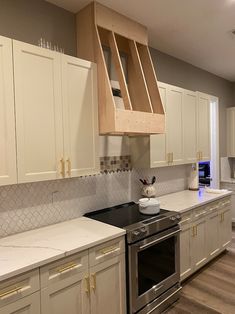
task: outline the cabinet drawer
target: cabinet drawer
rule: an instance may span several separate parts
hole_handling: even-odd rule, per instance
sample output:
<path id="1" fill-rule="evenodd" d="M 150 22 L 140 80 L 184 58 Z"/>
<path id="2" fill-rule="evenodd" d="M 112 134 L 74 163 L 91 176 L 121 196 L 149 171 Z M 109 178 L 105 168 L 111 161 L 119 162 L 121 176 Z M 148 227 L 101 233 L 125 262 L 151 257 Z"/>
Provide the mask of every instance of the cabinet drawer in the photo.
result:
<path id="1" fill-rule="evenodd" d="M 29 272 L 24 274 L 2 282 L 0 284 L 0 307 L 2 307 L 10 303 L 14 302 L 39 290 L 40 289 L 39 278 L 39 271 L 37 270 L 33 270 L 35 271 Z"/>
<path id="2" fill-rule="evenodd" d="M 43 288 L 51 284 L 56 283 L 63 280 L 73 276 L 88 269 L 88 252 L 87 250 L 77 254 L 75 254 L 69 257 L 64 258 L 40 268 L 40 272 L 41 286 Z"/>
<path id="3" fill-rule="evenodd" d="M 113 257 L 125 252 L 125 242 L 124 237 L 122 237 L 104 243 L 89 250 L 89 265 L 92 266 L 96 265 L 105 261 Z"/>
<path id="4" fill-rule="evenodd" d="M 194 209 L 193 214 L 193 219 L 198 219 L 203 217 L 206 216 L 207 212 L 208 214 L 208 210 L 207 206 L 201 206 L 201 207 Z"/>
<path id="5" fill-rule="evenodd" d="M 191 211 L 188 211 L 188 212 L 181 214 L 181 220 L 179 224 L 181 225 L 179 226 L 183 226 L 191 222 L 192 218 L 192 214 Z"/>
<path id="6" fill-rule="evenodd" d="M 227 197 L 229 198 L 225 198 L 221 200 L 220 201 L 218 207 L 219 205 L 219 209 L 224 209 L 230 206 L 231 204 L 231 197 Z"/>

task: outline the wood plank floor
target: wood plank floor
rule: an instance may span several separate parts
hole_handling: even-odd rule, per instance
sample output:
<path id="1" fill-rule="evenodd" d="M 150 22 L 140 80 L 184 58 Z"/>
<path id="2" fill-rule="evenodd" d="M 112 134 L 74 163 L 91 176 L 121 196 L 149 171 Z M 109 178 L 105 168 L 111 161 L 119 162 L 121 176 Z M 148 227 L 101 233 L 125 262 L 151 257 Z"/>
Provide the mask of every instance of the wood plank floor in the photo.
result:
<path id="1" fill-rule="evenodd" d="M 167 314 L 235 314 L 235 229 L 233 229 L 233 238 L 229 250 L 221 255 L 184 283 L 180 299 L 164 313 Z"/>

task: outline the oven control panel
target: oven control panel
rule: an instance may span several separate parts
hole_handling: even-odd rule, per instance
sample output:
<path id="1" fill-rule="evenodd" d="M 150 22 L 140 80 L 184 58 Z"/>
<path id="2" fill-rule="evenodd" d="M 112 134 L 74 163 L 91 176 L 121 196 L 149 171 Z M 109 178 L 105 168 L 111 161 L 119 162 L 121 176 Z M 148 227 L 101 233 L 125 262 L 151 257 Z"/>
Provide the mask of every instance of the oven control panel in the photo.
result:
<path id="1" fill-rule="evenodd" d="M 142 227 L 140 228 L 139 228 L 131 232 L 131 236 L 133 242 L 134 241 L 141 239 L 146 236 L 147 230 L 147 228 L 146 227 Z"/>

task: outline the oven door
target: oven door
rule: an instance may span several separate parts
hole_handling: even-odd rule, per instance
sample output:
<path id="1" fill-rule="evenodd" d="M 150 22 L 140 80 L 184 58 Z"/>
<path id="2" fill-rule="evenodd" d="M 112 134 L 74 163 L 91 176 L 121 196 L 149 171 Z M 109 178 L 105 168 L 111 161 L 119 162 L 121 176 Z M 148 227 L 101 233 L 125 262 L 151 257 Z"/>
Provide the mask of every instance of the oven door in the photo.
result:
<path id="1" fill-rule="evenodd" d="M 179 261 L 179 235 L 180 229 L 178 225 L 160 233 L 128 246 L 129 280 L 129 298 L 130 314 L 135 313 L 172 286 L 178 282 L 180 278 Z"/>

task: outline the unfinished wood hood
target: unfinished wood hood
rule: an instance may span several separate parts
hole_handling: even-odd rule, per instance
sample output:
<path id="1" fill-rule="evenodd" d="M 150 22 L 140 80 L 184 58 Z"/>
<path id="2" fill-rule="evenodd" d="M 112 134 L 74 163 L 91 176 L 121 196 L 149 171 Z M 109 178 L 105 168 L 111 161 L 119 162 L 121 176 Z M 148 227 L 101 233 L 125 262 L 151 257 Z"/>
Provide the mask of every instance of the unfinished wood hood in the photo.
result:
<path id="1" fill-rule="evenodd" d="M 97 63 L 98 83 L 99 115 L 99 124 L 100 134 L 149 134 L 164 133 L 165 125 L 165 115 L 157 84 L 157 80 L 148 46 L 147 28 L 132 20 L 96 2 L 92 3 L 77 13 L 77 56 Z M 104 53 L 105 49 L 109 51 L 119 84 L 124 108 L 118 108 L 115 101 L 110 81 L 111 79 Z M 124 54 L 126 61 L 126 68 L 123 67 L 122 58 Z"/>

